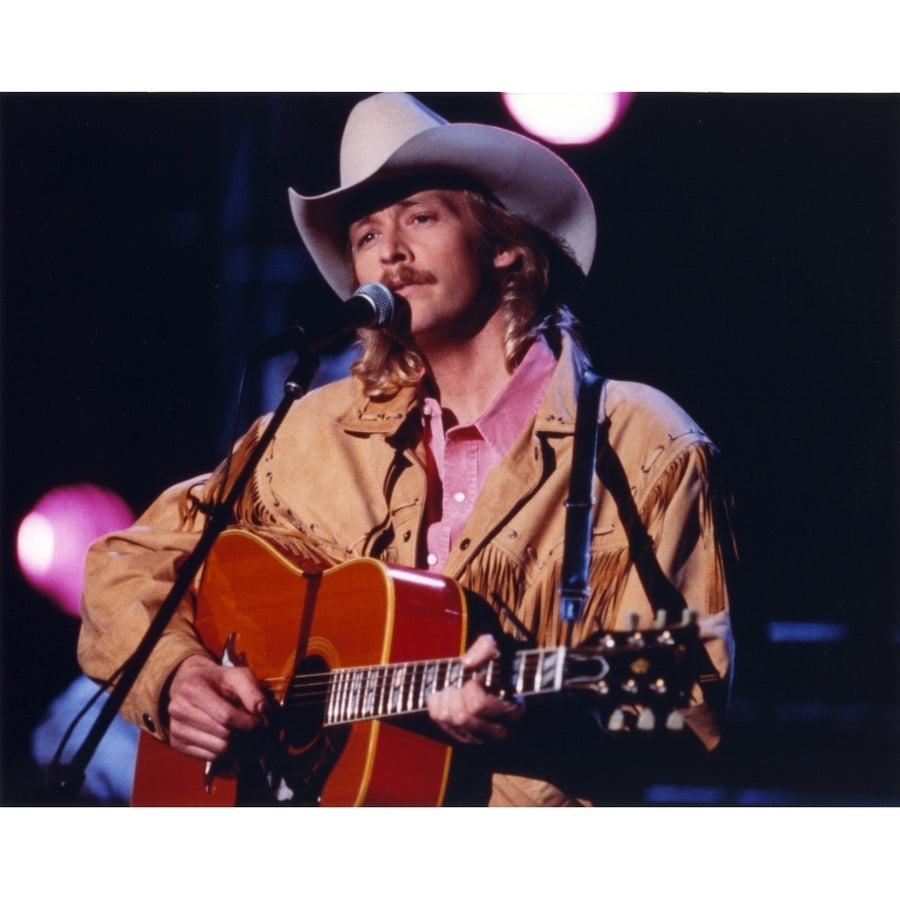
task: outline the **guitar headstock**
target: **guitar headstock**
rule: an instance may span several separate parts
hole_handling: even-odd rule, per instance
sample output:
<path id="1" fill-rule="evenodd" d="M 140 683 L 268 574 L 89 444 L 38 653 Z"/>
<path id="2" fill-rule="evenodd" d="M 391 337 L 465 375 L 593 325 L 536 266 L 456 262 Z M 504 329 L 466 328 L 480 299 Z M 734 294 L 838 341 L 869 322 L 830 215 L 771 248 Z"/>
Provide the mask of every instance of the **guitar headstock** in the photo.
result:
<path id="1" fill-rule="evenodd" d="M 599 632 L 567 653 L 566 686 L 590 690 L 594 693 L 607 729 L 614 732 L 631 731 L 651 732 L 661 727 L 671 731 L 683 730 L 684 720 L 681 710 L 688 705 L 690 689 L 697 676 L 695 654 L 699 647 L 699 632 L 696 613 L 688 610 L 678 624 L 667 625 L 664 611 L 659 614 L 652 628 L 639 628 L 635 616 L 630 630 Z"/>

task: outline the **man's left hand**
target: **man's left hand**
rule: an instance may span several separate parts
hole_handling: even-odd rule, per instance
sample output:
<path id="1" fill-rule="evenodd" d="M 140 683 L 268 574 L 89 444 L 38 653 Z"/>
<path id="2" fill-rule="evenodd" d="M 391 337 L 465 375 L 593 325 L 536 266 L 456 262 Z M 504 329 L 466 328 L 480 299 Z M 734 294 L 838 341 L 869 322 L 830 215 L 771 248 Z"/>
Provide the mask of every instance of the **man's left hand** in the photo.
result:
<path id="1" fill-rule="evenodd" d="M 521 717 L 524 709 L 520 702 L 502 698 L 486 691 L 477 677 L 469 680 L 461 687 L 450 687 L 427 697 L 427 709 L 432 720 L 447 734 L 459 743 L 472 744 L 483 743 L 485 739 L 502 739 L 507 737 L 509 724 Z M 477 638 L 461 659 L 466 669 L 476 669 L 498 656 L 497 644 L 493 637 L 486 634 Z"/>

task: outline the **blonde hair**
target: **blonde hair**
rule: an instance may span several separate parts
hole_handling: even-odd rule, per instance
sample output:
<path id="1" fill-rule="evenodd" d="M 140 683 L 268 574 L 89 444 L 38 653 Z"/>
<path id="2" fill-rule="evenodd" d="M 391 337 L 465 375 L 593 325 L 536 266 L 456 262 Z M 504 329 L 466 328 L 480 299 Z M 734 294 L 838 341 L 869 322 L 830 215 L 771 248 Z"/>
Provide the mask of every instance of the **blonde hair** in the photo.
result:
<path id="1" fill-rule="evenodd" d="M 543 334 L 558 355 L 562 332 L 576 339 L 577 320 L 560 299 L 574 292 L 584 279 L 569 251 L 560 243 L 523 218 L 507 211 L 495 201 L 477 190 L 466 188 L 459 191 L 467 201 L 469 210 L 491 249 L 515 248 L 516 262 L 499 272 L 499 304 L 505 324 L 504 357 L 509 372 L 515 370 L 536 336 Z M 426 366 L 420 355 L 380 330 L 362 329 L 359 336 L 360 352 L 350 371 L 363 382 L 365 393 L 371 397 L 390 397 L 404 387 L 419 385 L 426 373 Z"/>

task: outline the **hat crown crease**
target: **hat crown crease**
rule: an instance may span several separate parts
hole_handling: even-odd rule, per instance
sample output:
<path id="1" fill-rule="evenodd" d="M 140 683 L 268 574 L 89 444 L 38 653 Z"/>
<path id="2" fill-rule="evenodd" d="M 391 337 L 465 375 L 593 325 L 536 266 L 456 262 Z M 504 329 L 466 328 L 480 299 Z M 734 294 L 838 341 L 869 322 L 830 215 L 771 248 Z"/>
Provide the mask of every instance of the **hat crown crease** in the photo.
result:
<path id="1" fill-rule="evenodd" d="M 432 128 L 448 124 L 446 120 L 434 113 L 409 94 L 397 93 L 386 93 L 372 96 L 361 102 L 352 110 L 346 124 L 341 142 L 340 165 L 341 186 L 347 186 L 360 182 L 377 172 L 392 155 L 404 144 L 417 135 Z"/>

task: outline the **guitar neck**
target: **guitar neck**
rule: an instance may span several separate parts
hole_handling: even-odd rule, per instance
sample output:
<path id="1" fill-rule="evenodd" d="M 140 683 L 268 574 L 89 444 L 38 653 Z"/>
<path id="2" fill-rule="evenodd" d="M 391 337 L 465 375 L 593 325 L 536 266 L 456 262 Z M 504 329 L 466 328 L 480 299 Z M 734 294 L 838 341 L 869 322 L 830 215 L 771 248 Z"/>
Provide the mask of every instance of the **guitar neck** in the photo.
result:
<path id="1" fill-rule="evenodd" d="M 390 664 L 377 666 L 340 669 L 318 675 L 294 677 L 286 702 L 292 705 L 324 702 L 325 725 L 342 725 L 372 719 L 384 719 L 424 711 L 429 695 L 449 687 L 460 687 L 477 676 L 488 691 L 507 691 L 521 696 L 560 691 L 567 683 L 567 655 L 571 652 L 563 648 L 539 648 L 515 652 L 507 666 L 496 659 L 477 669 L 466 668 L 458 658 Z M 598 666 L 594 663 L 594 678 Z"/>

